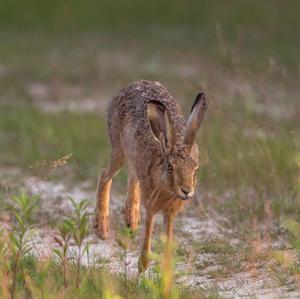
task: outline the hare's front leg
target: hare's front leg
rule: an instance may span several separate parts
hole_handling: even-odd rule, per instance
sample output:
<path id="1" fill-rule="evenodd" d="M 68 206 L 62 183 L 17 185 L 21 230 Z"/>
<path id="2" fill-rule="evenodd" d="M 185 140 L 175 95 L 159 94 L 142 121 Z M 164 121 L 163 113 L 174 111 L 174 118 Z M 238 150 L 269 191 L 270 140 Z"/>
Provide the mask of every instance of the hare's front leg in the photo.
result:
<path id="1" fill-rule="evenodd" d="M 133 230 L 131 231 L 135 231 L 137 230 L 140 219 L 140 188 L 138 180 L 136 176 L 133 171 L 129 168 L 128 181 L 128 190 L 125 208 L 125 218 L 126 224 Z"/>
<path id="2" fill-rule="evenodd" d="M 121 155 L 113 155 L 111 161 L 109 169 L 104 169 L 99 177 L 98 181 L 97 190 L 97 194 L 96 213 L 94 226 L 96 233 L 100 238 L 105 239 L 108 237 L 109 229 L 109 210 L 110 192 L 112 181 L 113 176 L 115 176 L 124 163 L 124 157 Z"/>
<path id="3" fill-rule="evenodd" d="M 138 269 L 139 273 L 143 272 L 144 271 L 148 268 L 149 262 L 149 257 L 151 250 L 151 237 L 154 225 L 154 214 L 147 212 L 146 218 L 146 222 L 144 240 L 143 246 L 141 252 L 138 263 Z"/>

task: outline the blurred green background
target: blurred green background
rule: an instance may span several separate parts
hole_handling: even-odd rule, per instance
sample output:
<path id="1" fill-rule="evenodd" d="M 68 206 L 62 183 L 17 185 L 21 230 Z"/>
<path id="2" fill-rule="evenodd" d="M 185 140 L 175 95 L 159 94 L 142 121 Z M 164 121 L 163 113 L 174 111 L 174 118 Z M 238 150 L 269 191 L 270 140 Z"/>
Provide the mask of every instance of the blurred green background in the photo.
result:
<path id="1" fill-rule="evenodd" d="M 3 167 L 37 168 L 43 160 L 53 161 L 73 152 L 67 169 L 56 173 L 59 179 L 90 180 L 94 182 L 100 168 L 106 164 L 109 156 L 109 148 L 105 132 L 105 112 L 108 101 L 118 90 L 131 82 L 142 78 L 161 81 L 177 99 L 187 115 L 196 93 L 204 89 L 211 101 L 209 111 L 199 137 L 201 160 L 200 182 L 206 191 L 250 190 L 273 197 L 276 210 L 297 208 L 298 180 L 299 125 L 300 31 L 300 1 L 269 1 L 102 1 L 39 1 L 29 0 L 25 2 L 12 1 L 1 1 L 0 8 L 0 162 Z M 121 186 L 125 185 L 126 177 L 124 171 L 118 180 Z M 282 198 L 287 198 L 287 207 Z M 54 179 L 53 173 L 48 179 Z"/>
<path id="2" fill-rule="evenodd" d="M 0 5 L 0 25 L 3 32 L 50 32 L 54 34 L 65 33 L 93 33 L 103 35 L 117 34 L 127 38 L 153 38 L 158 47 L 161 42 L 165 42 L 188 47 L 196 47 L 207 53 L 215 52 L 218 47 L 218 30 L 222 31 L 227 42 L 234 44 L 239 43 L 246 59 L 255 60 L 256 58 L 265 59 L 271 56 L 297 70 L 299 58 L 299 12 L 300 6 L 299 1 L 293 0 L 287 2 L 282 0 L 268 1 L 199 1 L 193 0 L 185 1 L 175 0 L 157 1 L 102 1 L 93 0 L 81 1 L 39 1 L 29 0 L 23 3 L 16 0 L 7 1 L 3 0 Z"/>

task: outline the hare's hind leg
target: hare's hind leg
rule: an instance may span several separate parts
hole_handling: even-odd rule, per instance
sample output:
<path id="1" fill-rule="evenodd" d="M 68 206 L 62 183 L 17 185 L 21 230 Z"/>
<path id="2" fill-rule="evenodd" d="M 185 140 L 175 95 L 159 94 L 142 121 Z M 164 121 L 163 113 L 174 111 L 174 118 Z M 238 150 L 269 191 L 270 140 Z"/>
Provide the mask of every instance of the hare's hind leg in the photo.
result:
<path id="1" fill-rule="evenodd" d="M 133 230 L 131 231 L 135 231 L 137 230 L 140 219 L 140 189 L 139 182 L 135 174 L 132 169 L 129 168 L 128 177 L 128 190 L 126 202 L 125 207 L 125 218 L 126 224 Z"/>
<path id="2" fill-rule="evenodd" d="M 100 175 L 98 180 L 97 191 L 97 197 L 95 222 L 94 226 L 97 234 L 100 238 L 105 239 L 108 237 L 109 229 L 109 211 L 110 191 L 112 182 L 112 178 L 116 175 L 124 163 L 124 156 L 122 152 L 113 150 L 112 154 L 109 168 L 103 169 Z"/>

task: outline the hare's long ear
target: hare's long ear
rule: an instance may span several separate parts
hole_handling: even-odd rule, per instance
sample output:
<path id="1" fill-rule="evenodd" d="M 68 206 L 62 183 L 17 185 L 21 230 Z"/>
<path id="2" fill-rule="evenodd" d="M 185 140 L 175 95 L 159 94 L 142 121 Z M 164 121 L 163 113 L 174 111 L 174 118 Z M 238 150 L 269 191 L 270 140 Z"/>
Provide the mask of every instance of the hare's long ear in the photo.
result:
<path id="1" fill-rule="evenodd" d="M 185 131 L 184 138 L 184 143 L 188 145 L 192 145 L 194 143 L 196 136 L 196 134 L 202 122 L 205 112 L 207 109 L 208 105 L 208 101 L 204 93 L 199 93 L 196 98 L 193 104 L 190 115 L 188 119 Z"/>
<path id="2" fill-rule="evenodd" d="M 148 102 L 147 113 L 148 118 L 151 131 L 154 137 L 161 145 L 164 154 L 168 155 L 172 151 L 174 142 L 173 128 L 169 114 L 165 106 L 161 102 L 153 100 L 153 101 Z"/>

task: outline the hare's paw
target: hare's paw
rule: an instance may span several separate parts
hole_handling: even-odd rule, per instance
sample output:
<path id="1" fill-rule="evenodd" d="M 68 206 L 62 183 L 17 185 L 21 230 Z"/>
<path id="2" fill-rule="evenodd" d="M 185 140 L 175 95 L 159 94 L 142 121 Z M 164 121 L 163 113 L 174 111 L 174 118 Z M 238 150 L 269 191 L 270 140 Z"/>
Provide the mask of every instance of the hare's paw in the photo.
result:
<path id="1" fill-rule="evenodd" d="M 149 252 L 142 252 L 139 258 L 138 265 L 138 269 L 139 273 L 142 273 L 143 272 L 148 268 L 149 264 Z"/>
<path id="2" fill-rule="evenodd" d="M 129 228 L 134 232 L 136 232 L 140 223 L 140 214 L 139 207 L 128 205 L 126 204 L 124 211 L 124 216 L 127 227 L 131 227 Z"/>
<path id="3" fill-rule="evenodd" d="M 108 238 L 109 234 L 109 226 L 108 219 L 104 219 L 102 218 L 100 222 L 99 218 L 101 217 L 95 216 L 94 223 L 93 227 L 94 227 L 95 234 L 100 238 L 104 240 Z"/>
<path id="4" fill-rule="evenodd" d="M 139 218 L 135 217 L 130 217 L 132 218 L 126 217 L 125 218 L 125 219 L 127 227 L 129 227 L 134 234 L 138 229 L 139 223 Z"/>

